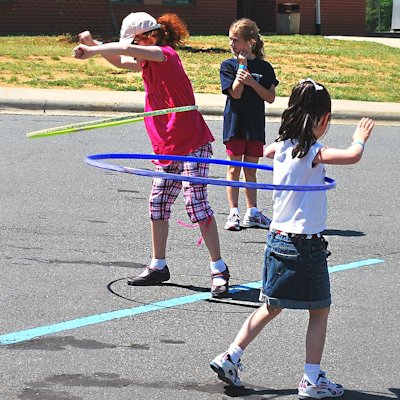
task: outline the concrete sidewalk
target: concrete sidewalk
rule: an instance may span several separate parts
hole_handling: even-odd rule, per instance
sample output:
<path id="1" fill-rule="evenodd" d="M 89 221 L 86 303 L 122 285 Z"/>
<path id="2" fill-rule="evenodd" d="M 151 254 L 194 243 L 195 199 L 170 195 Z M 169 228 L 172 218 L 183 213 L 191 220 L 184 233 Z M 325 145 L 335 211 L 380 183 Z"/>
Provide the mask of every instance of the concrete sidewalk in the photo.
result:
<path id="1" fill-rule="evenodd" d="M 388 36 L 384 37 L 377 37 L 367 36 L 363 37 L 349 36 L 324 36 L 325 38 L 330 39 L 338 40 L 357 41 L 367 41 L 376 43 L 387 46 L 398 48 L 400 48 L 400 38 L 395 36 L 393 33 L 393 37 Z"/>
<path id="2" fill-rule="evenodd" d="M 114 91 L 80 90 L 40 89 L 22 88 L 0 87 L 0 112 L 12 112 L 24 110 L 40 111 L 44 112 L 51 111 L 64 111 L 107 114 L 114 113 L 125 113 L 142 112 L 144 103 L 144 92 L 120 92 Z M 367 116 L 377 121 L 393 121 L 400 122 L 400 103 L 363 102 L 344 100 L 333 100 L 332 109 L 332 118 L 338 120 L 355 120 Z M 212 116 L 222 116 L 225 102 L 225 96 L 221 94 L 196 94 L 196 102 L 202 114 Z M 288 105 L 288 97 L 278 97 L 272 105 L 266 104 L 266 116 L 280 118 L 282 112 Z"/>

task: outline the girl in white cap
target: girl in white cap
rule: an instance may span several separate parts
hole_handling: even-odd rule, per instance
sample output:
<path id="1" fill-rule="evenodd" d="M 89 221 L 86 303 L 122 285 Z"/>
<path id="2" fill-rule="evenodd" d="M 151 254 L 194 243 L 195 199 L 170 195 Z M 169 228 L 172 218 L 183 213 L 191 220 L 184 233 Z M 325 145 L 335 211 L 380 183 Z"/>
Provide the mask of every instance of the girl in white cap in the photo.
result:
<path id="1" fill-rule="evenodd" d="M 176 45 L 182 44 L 190 35 L 183 21 L 176 14 L 165 14 L 157 19 L 144 12 L 130 13 L 123 21 L 119 42 L 104 44 L 94 41 L 89 31 L 81 33 L 79 37 L 81 43 L 74 50 L 74 56 L 79 59 L 86 59 L 99 54 L 115 66 L 142 73 L 145 91 L 145 111 L 191 105 L 195 104 L 193 89 L 175 49 Z M 153 182 L 149 203 L 152 234 L 152 259 L 150 265 L 139 275 L 128 279 L 129 285 L 153 285 L 169 280 L 170 275 L 166 260 L 166 248 L 171 208 L 183 186 L 186 209 L 192 223 L 198 223 L 211 259 L 210 264 L 212 281 L 211 290 L 212 297 L 227 297 L 229 288 L 229 271 L 221 257 L 219 239 L 216 222 L 207 199 L 207 185 L 156 178 Z M 212 157 L 211 143 L 214 139 L 201 114 L 197 110 L 193 111 L 145 118 L 145 124 L 155 154 L 184 155 L 195 157 Z M 204 177 L 208 176 L 208 163 L 168 162 L 157 165 L 156 170 L 163 172 L 180 173 L 187 175 Z"/>

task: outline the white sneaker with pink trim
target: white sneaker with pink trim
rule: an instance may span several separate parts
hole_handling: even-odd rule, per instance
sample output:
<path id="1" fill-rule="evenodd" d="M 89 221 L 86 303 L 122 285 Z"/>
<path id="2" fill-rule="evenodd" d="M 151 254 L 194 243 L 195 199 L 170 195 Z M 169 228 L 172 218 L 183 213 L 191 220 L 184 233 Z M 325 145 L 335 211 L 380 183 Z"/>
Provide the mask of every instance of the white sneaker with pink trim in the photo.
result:
<path id="1" fill-rule="evenodd" d="M 298 388 L 298 395 L 299 399 L 308 399 L 310 398 L 315 399 L 330 398 L 339 397 L 344 394 L 344 388 L 340 385 L 333 382 L 328 379 L 324 371 L 320 371 L 320 374 L 318 379 L 316 385 L 311 384 L 304 375 L 300 382 Z"/>
<path id="2" fill-rule="evenodd" d="M 251 228 L 255 227 L 256 228 L 269 229 L 270 223 L 271 225 L 271 220 L 267 217 L 260 211 L 258 211 L 255 215 L 251 216 L 249 212 L 246 212 L 246 213 L 243 220 L 242 226 L 246 228 Z"/>
<path id="3" fill-rule="evenodd" d="M 219 379 L 224 382 L 230 385 L 239 387 L 243 385 L 238 375 L 238 370 L 243 371 L 243 366 L 240 362 L 234 363 L 227 352 L 221 354 L 216 357 L 211 361 L 210 366 L 213 370 L 213 371 L 217 373 Z"/>
<path id="4" fill-rule="evenodd" d="M 236 213 L 232 214 L 231 213 L 228 217 L 224 227 L 226 231 L 227 230 L 234 231 L 238 231 L 241 229 L 240 226 L 240 215 Z"/>

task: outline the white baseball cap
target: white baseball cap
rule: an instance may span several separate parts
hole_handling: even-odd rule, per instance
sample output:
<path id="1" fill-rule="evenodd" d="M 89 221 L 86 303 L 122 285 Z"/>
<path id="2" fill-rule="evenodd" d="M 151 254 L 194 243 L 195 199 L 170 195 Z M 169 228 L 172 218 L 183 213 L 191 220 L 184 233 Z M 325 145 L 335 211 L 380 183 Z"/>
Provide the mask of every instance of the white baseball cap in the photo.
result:
<path id="1" fill-rule="evenodd" d="M 144 33 L 158 29 L 162 26 L 157 23 L 156 19 L 147 13 L 145 12 L 135 12 L 137 13 L 132 13 L 125 17 L 122 23 L 120 33 L 120 42 L 127 42 L 131 43 L 135 36 Z"/>

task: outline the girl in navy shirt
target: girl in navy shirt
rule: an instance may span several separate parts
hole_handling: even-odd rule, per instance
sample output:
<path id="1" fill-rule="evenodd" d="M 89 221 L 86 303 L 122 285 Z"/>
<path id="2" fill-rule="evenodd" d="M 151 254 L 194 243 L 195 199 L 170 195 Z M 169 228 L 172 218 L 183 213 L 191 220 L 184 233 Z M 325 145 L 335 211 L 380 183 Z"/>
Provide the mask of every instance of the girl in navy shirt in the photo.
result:
<path id="1" fill-rule="evenodd" d="M 220 68 L 221 91 L 227 96 L 224 112 L 223 139 L 230 160 L 256 163 L 263 154 L 263 147 L 265 143 L 265 101 L 272 104 L 275 99 L 275 88 L 279 82 L 276 78 L 274 70 L 270 63 L 264 60 L 264 45 L 257 26 L 255 22 L 245 17 L 234 22 L 229 29 L 230 48 L 234 57 L 224 61 Z M 257 207 L 257 191 L 253 189 L 245 189 L 247 210 L 241 226 L 250 227 L 269 228 L 270 221 Z M 240 230 L 240 218 L 238 206 L 239 188 L 227 187 L 227 193 L 230 212 L 224 228 L 230 230 Z M 229 166 L 227 172 L 227 180 L 239 180 L 241 167 Z M 256 182 L 256 169 L 248 168 L 243 168 L 246 182 Z"/>

